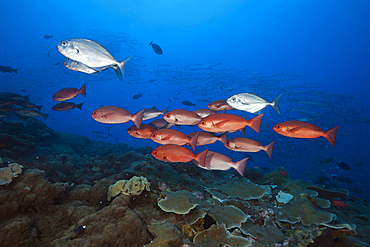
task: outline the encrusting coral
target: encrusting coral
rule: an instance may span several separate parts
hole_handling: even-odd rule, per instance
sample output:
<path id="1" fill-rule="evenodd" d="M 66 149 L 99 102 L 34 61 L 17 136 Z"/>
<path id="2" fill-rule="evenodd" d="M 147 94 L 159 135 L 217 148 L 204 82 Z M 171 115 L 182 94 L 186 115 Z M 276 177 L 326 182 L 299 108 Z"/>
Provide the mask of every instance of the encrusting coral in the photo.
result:
<path id="1" fill-rule="evenodd" d="M 4 185 L 8 184 L 12 182 L 12 178 L 17 177 L 22 171 L 23 166 L 18 164 L 19 163 L 12 163 L 7 166 L 9 167 L 1 168 L 0 169 L 0 185 Z"/>
<path id="2" fill-rule="evenodd" d="M 115 184 L 109 186 L 107 196 L 108 201 L 110 201 L 112 197 L 114 197 L 121 193 L 125 195 L 139 195 L 145 190 L 150 191 L 150 184 L 146 178 L 144 177 L 139 177 L 135 176 L 128 180 L 120 180 L 115 183 Z"/>

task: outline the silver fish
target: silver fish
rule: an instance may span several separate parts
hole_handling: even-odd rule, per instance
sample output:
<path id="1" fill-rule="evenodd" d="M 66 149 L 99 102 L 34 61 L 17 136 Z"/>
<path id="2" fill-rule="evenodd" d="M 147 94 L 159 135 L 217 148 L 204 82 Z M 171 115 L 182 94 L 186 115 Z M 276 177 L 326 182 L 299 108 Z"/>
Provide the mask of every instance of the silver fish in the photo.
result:
<path id="1" fill-rule="evenodd" d="M 269 105 L 270 105 L 276 110 L 279 115 L 281 115 L 280 109 L 278 105 L 280 101 L 283 94 L 280 94 L 274 101 L 270 103 L 264 99 L 254 94 L 248 93 L 239 93 L 241 94 L 234 95 L 227 99 L 227 104 L 236 109 L 252 113 L 256 113 L 259 112 Z"/>
<path id="2" fill-rule="evenodd" d="M 168 110 L 168 108 L 167 108 L 162 111 L 160 111 L 154 107 L 149 109 L 146 109 L 144 112 L 142 120 L 144 121 L 145 120 L 151 119 L 157 117 L 161 115 L 164 115 Z"/>
<path id="3" fill-rule="evenodd" d="M 79 72 L 81 72 L 89 74 L 95 74 L 100 72 L 87 66 L 86 65 L 76 61 L 69 59 L 67 59 L 67 60 L 63 62 L 64 66 L 71 70 Z"/>
<path id="4" fill-rule="evenodd" d="M 57 48 L 60 53 L 70 59 L 83 64 L 92 69 L 97 71 L 101 71 L 110 67 L 113 67 L 119 79 L 122 80 L 122 77 L 125 77 L 125 72 L 127 63 L 131 60 L 133 56 L 130 57 L 121 62 L 119 62 L 112 56 L 108 50 L 98 43 L 94 41 L 86 39 L 69 39 L 61 42 L 57 46 Z"/>

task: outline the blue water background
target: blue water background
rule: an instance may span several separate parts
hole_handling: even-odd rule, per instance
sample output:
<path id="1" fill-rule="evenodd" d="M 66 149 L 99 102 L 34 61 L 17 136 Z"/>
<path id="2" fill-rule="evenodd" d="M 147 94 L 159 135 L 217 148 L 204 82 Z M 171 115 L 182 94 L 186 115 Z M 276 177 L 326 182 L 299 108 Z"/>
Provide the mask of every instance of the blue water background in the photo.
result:
<path id="1" fill-rule="evenodd" d="M 268 167 L 272 169 L 278 165 L 286 167 L 292 177 L 309 180 L 321 175 L 330 176 L 336 174 L 350 177 L 355 183 L 348 186 L 362 188 L 366 193 L 370 187 L 368 183 L 370 150 L 368 142 L 370 137 L 369 124 L 356 122 L 356 118 L 367 120 L 370 114 L 369 98 L 370 88 L 370 1 L 317 1 L 163 1 L 4 1 L 1 5 L 0 64 L 19 68 L 18 74 L 0 74 L 0 90 L 31 95 L 30 101 L 44 105 L 42 112 L 51 114 L 46 122 L 53 129 L 87 136 L 94 140 L 128 144 L 134 146 L 159 146 L 150 140 L 135 139 L 125 132 L 132 122 L 116 125 L 107 125 L 95 122 L 89 115 L 98 107 L 109 105 L 124 107 L 132 113 L 154 106 L 161 110 L 165 108 L 193 110 L 197 108 L 206 108 L 207 103 L 198 100 L 213 100 L 229 97 L 234 94 L 248 92 L 248 88 L 238 87 L 240 78 L 227 91 L 223 88 L 225 84 L 232 85 L 235 79 L 226 77 L 221 80 L 204 80 L 203 87 L 188 91 L 189 85 L 176 84 L 175 72 L 150 73 L 150 70 L 172 70 L 185 71 L 192 82 L 204 79 L 200 74 L 192 75 L 182 67 L 191 64 L 195 67 L 209 68 L 214 61 L 224 63 L 214 68 L 235 71 L 248 70 L 237 75 L 247 80 L 255 76 L 266 76 L 287 73 L 301 76 L 290 82 L 276 82 L 276 87 L 267 86 L 255 93 L 269 101 L 287 90 L 305 90 L 306 96 L 290 94 L 284 96 L 281 105 L 282 112 L 287 112 L 294 102 L 318 98 L 326 100 L 333 107 L 325 112 L 326 120 L 316 122 L 324 130 L 340 125 L 335 148 L 324 139 L 292 139 L 278 135 L 271 129 L 274 124 L 290 119 L 306 117 L 290 112 L 280 118 L 271 107 L 265 108 L 260 135 L 247 128 L 247 137 L 261 141 L 265 145 L 276 139 L 272 160 L 263 152 L 251 155 L 256 162 L 249 162 L 248 167 Z M 120 61 L 135 54 L 135 59 L 127 66 L 128 76 L 120 82 L 111 68 L 95 76 L 66 70 L 54 64 L 66 60 L 56 49 L 57 43 L 68 38 L 91 38 L 101 43 Z M 82 111 L 55 112 L 50 109 L 56 103 L 51 98 L 54 93 L 64 87 L 79 87 L 87 81 L 87 97 L 78 96 L 71 101 L 78 103 L 85 102 Z M 230 156 L 234 161 L 244 158 L 244 154 L 230 152 L 220 142 L 206 147 L 197 147 L 197 152 L 207 148 Z M 148 44 L 152 41 L 161 46 L 165 54 L 158 56 Z M 338 170 L 335 163 L 344 161 L 353 168 L 349 171 Z M 112 137 L 104 139 L 91 132 L 94 131 L 108 132 L 108 127 Z M 314 87 L 293 88 L 305 82 L 319 84 Z M 334 157 L 334 162 L 330 164 L 319 164 L 325 157 Z M 196 108 L 180 104 L 184 99 L 196 103 Z M 182 132 L 189 133 L 200 129 L 195 127 L 183 127 Z M 136 82 L 140 77 L 142 82 L 156 79 L 155 82 L 143 84 Z M 144 96 L 136 101 L 132 97 L 139 92 Z M 204 88 L 208 88 L 218 94 L 204 93 Z M 47 40 L 42 37 L 47 34 L 55 37 Z M 254 114 L 244 113 L 245 118 L 252 118 Z M 167 84 L 168 75 L 172 80 L 172 85 Z M 243 114 L 239 111 L 232 111 L 233 114 Z M 354 165 L 363 161 L 362 167 Z M 230 137 L 241 135 L 236 133 Z M 159 66 L 165 64 L 172 66 Z"/>

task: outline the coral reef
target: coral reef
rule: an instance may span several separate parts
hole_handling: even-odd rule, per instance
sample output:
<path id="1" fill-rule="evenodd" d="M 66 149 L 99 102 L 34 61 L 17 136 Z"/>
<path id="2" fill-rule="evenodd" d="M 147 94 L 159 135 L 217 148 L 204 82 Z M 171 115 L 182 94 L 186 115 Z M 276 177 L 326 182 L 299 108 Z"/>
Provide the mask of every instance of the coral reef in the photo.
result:
<path id="1" fill-rule="evenodd" d="M 135 149 L 124 144 L 112 144 L 92 141 L 84 137 L 53 131 L 40 121 L 32 119 L 27 128 L 20 124 L 12 125 L 4 123 L 2 127 L 3 135 L 13 144 L 5 147 L 1 151 L 3 166 L 19 176 L 0 187 L 0 245 L 5 246 L 167 246 L 217 246 L 221 245 L 238 246 L 357 246 L 370 245 L 369 205 L 365 200 L 349 198 L 348 191 L 333 191 L 291 179 L 281 167 L 253 181 L 235 176 L 235 171 L 210 171 L 202 169 L 191 163 L 164 163 L 152 158 L 148 147 Z M 351 205 L 343 208 L 331 206 L 330 201 L 339 199 Z M 290 201 L 281 199 L 280 195 L 294 197 Z M 16 163 L 20 166 L 9 165 Z"/>

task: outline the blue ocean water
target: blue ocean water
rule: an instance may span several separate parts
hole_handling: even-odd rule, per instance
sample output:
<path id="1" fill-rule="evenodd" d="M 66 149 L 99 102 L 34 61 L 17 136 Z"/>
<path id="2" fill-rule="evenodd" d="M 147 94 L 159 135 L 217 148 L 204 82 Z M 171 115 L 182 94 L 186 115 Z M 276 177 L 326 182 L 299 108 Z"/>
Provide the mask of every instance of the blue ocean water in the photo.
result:
<path id="1" fill-rule="evenodd" d="M 17 68 L 18 74 L 0 73 L 0 91 L 31 95 L 30 101 L 44 105 L 42 112 L 51 114 L 45 123 L 53 129 L 87 136 L 93 140 L 117 143 L 126 143 L 132 146 L 159 146 L 150 140 L 135 139 L 125 132 L 133 123 L 108 125 L 95 122 L 90 115 L 97 108 L 107 105 L 123 107 L 132 113 L 150 107 L 193 110 L 206 107 L 209 102 L 219 99 L 225 99 L 237 93 L 252 92 L 271 102 L 279 93 L 284 93 L 281 105 L 283 116 L 277 115 L 271 107 L 265 109 L 260 135 L 247 128 L 246 137 L 260 141 L 264 146 L 276 139 L 272 160 L 263 152 L 251 154 L 255 162 L 248 162 L 248 167 L 269 167 L 284 166 L 289 172 L 291 177 L 308 180 L 335 174 L 348 177 L 356 182 L 350 185 L 366 192 L 360 196 L 367 198 L 370 150 L 366 141 L 370 138 L 369 123 L 370 62 L 369 1 L 363 1 L 143 1 L 15 1 L 1 3 L 0 64 Z M 94 76 L 71 71 L 60 65 L 65 59 L 56 48 L 57 43 L 68 38 L 86 38 L 95 40 L 105 46 L 119 62 L 129 56 L 136 55 L 127 68 L 127 76 L 120 82 L 111 68 Z M 326 130 L 339 125 L 336 146 L 332 147 L 324 138 L 314 139 L 294 139 L 278 135 L 271 128 L 281 121 L 312 117 L 311 122 Z M 87 97 L 78 96 L 71 101 L 78 103 L 84 102 L 83 111 L 76 109 L 65 112 L 55 112 L 50 109 L 55 103 L 51 97 L 58 90 L 65 87 L 80 87 L 87 82 Z M 220 142 L 209 146 L 197 147 L 196 153 L 206 148 L 229 156 L 235 161 L 244 158 L 244 154 L 228 151 Z M 164 55 L 157 55 L 149 44 L 151 40 L 162 47 Z M 346 162 L 352 170 L 339 170 L 335 163 Z M 299 104 L 304 101 L 325 103 L 325 107 Z M 232 110 L 228 113 L 242 115 L 248 119 L 256 115 Z M 182 131 L 187 134 L 200 129 L 196 127 L 183 127 Z M 328 164 L 319 163 L 327 157 L 332 157 L 335 162 Z M 185 100 L 195 103 L 195 107 L 181 104 Z M 143 97 L 136 100 L 132 97 L 139 92 Z M 43 35 L 54 35 L 46 40 Z M 242 136 L 239 132 L 229 137 Z M 338 183 L 339 188 L 349 185 Z M 97 135 L 93 131 L 105 132 Z"/>

